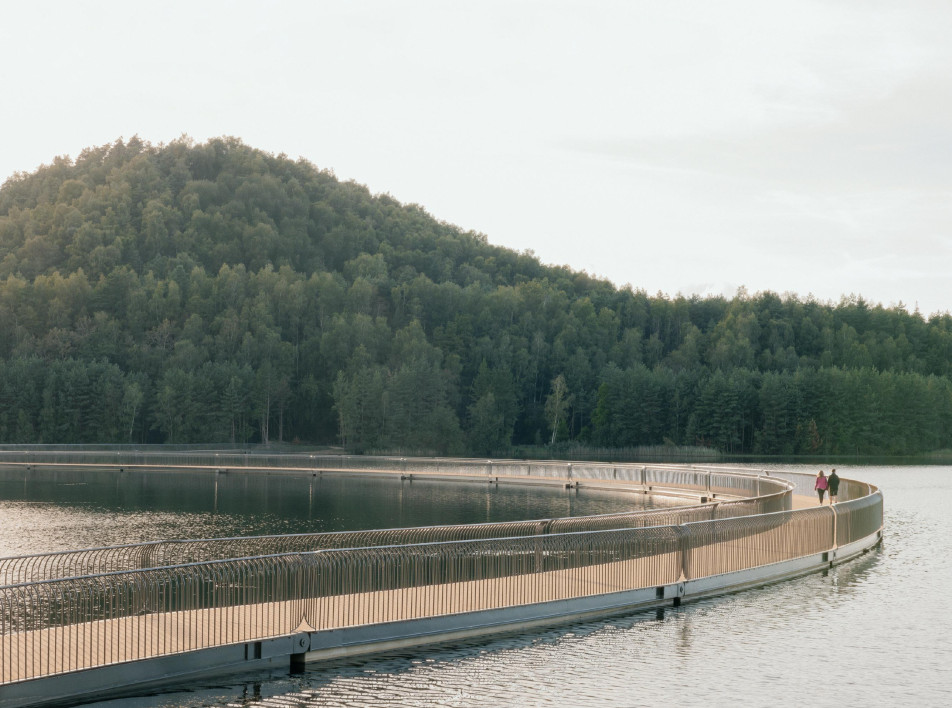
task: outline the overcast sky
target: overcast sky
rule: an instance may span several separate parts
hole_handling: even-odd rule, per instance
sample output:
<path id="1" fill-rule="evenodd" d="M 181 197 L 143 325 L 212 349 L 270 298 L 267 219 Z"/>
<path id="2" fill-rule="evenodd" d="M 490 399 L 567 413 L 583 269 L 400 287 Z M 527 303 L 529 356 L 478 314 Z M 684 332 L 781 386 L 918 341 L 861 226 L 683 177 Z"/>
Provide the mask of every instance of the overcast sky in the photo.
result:
<path id="1" fill-rule="evenodd" d="M 407 203 L 419 203 L 435 217 L 487 235 L 491 243 L 534 252 L 545 263 L 562 264 L 654 293 L 734 294 L 740 286 L 835 301 L 848 294 L 929 314 L 952 309 L 952 22 L 949 0 L 778 0 L 588 1 L 280 2 L 43 2 L 5 4 L 0 30 L 1 127 L 0 180 L 89 147 L 136 135 L 153 143 L 231 135 L 261 149 L 307 160 Z"/>

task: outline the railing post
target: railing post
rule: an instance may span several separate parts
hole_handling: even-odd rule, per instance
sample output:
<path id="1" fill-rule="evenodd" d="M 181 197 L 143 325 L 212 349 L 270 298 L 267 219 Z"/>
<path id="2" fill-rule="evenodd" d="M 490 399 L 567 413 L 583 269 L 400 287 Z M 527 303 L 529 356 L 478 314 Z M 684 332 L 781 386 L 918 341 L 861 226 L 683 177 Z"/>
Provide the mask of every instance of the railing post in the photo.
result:
<path id="1" fill-rule="evenodd" d="M 838 546 L 838 522 L 839 514 L 835 506 L 831 505 L 830 507 L 833 514 L 833 537 L 831 547 L 834 551 Z"/>
<path id="2" fill-rule="evenodd" d="M 685 525 L 678 525 L 674 527 L 675 531 L 678 538 L 678 552 L 680 559 L 681 575 L 679 581 L 683 581 L 690 580 L 689 575 L 688 553 L 687 540 L 689 535 Z"/>

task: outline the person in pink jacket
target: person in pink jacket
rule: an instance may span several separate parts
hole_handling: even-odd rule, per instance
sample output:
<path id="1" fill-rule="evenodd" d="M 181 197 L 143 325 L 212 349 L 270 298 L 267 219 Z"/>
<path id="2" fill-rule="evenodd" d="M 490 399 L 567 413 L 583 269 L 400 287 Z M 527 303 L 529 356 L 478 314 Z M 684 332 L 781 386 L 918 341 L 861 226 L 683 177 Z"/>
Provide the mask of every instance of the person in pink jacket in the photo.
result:
<path id="1" fill-rule="evenodd" d="M 818 472 L 815 484 L 815 490 L 817 491 L 820 505 L 823 504 L 824 495 L 828 487 L 828 479 L 825 475 L 823 469 Z"/>

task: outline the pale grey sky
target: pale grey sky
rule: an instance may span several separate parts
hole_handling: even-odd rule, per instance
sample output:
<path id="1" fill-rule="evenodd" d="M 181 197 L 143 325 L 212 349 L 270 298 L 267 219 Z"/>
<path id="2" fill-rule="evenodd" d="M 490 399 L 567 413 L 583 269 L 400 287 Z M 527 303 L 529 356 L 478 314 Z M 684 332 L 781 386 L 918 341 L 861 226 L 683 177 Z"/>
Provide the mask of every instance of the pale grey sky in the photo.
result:
<path id="1" fill-rule="evenodd" d="M 7 3 L 0 26 L 0 80 L 3 90 L 0 180 L 86 148 L 136 134 L 151 142 L 233 135 L 258 148 L 305 159 L 405 202 L 419 203 L 437 218 L 486 234 L 492 243 L 534 252 L 546 263 L 564 264 L 654 293 L 733 294 L 739 286 L 832 300 L 854 293 L 889 306 L 901 302 L 926 314 L 952 309 L 952 199 L 952 4 L 944 0 L 803 0 L 545 1 L 321 2 L 177 2 L 34 2 Z"/>

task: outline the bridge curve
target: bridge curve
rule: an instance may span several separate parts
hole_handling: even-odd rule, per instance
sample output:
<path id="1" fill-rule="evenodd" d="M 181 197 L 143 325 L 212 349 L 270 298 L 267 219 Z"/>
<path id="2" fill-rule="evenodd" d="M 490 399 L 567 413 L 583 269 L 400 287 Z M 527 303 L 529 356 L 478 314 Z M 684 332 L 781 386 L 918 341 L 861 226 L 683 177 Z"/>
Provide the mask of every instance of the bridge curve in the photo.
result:
<path id="1" fill-rule="evenodd" d="M 94 453 L 32 454 L 26 461 L 0 452 L 0 464 L 21 466 L 26 474 L 37 465 L 203 469 L 212 474 L 393 474 L 511 484 L 557 484 L 682 497 L 684 506 L 597 516 L 485 524 L 224 539 L 184 539 L 0 559 L 0 708 L 120 694 L 208 674 L 279 666 L 528 628 L 690 600 L 816 571 L 864 553 L 882 539 L 883 495 L 870 484 L 843 479 L 838 505 L 819 507 L 812 502 L 812 475 L 678 465 L 603 465 L 587 463 L 256 455 L 213 453 L 179 455 Z"/>

